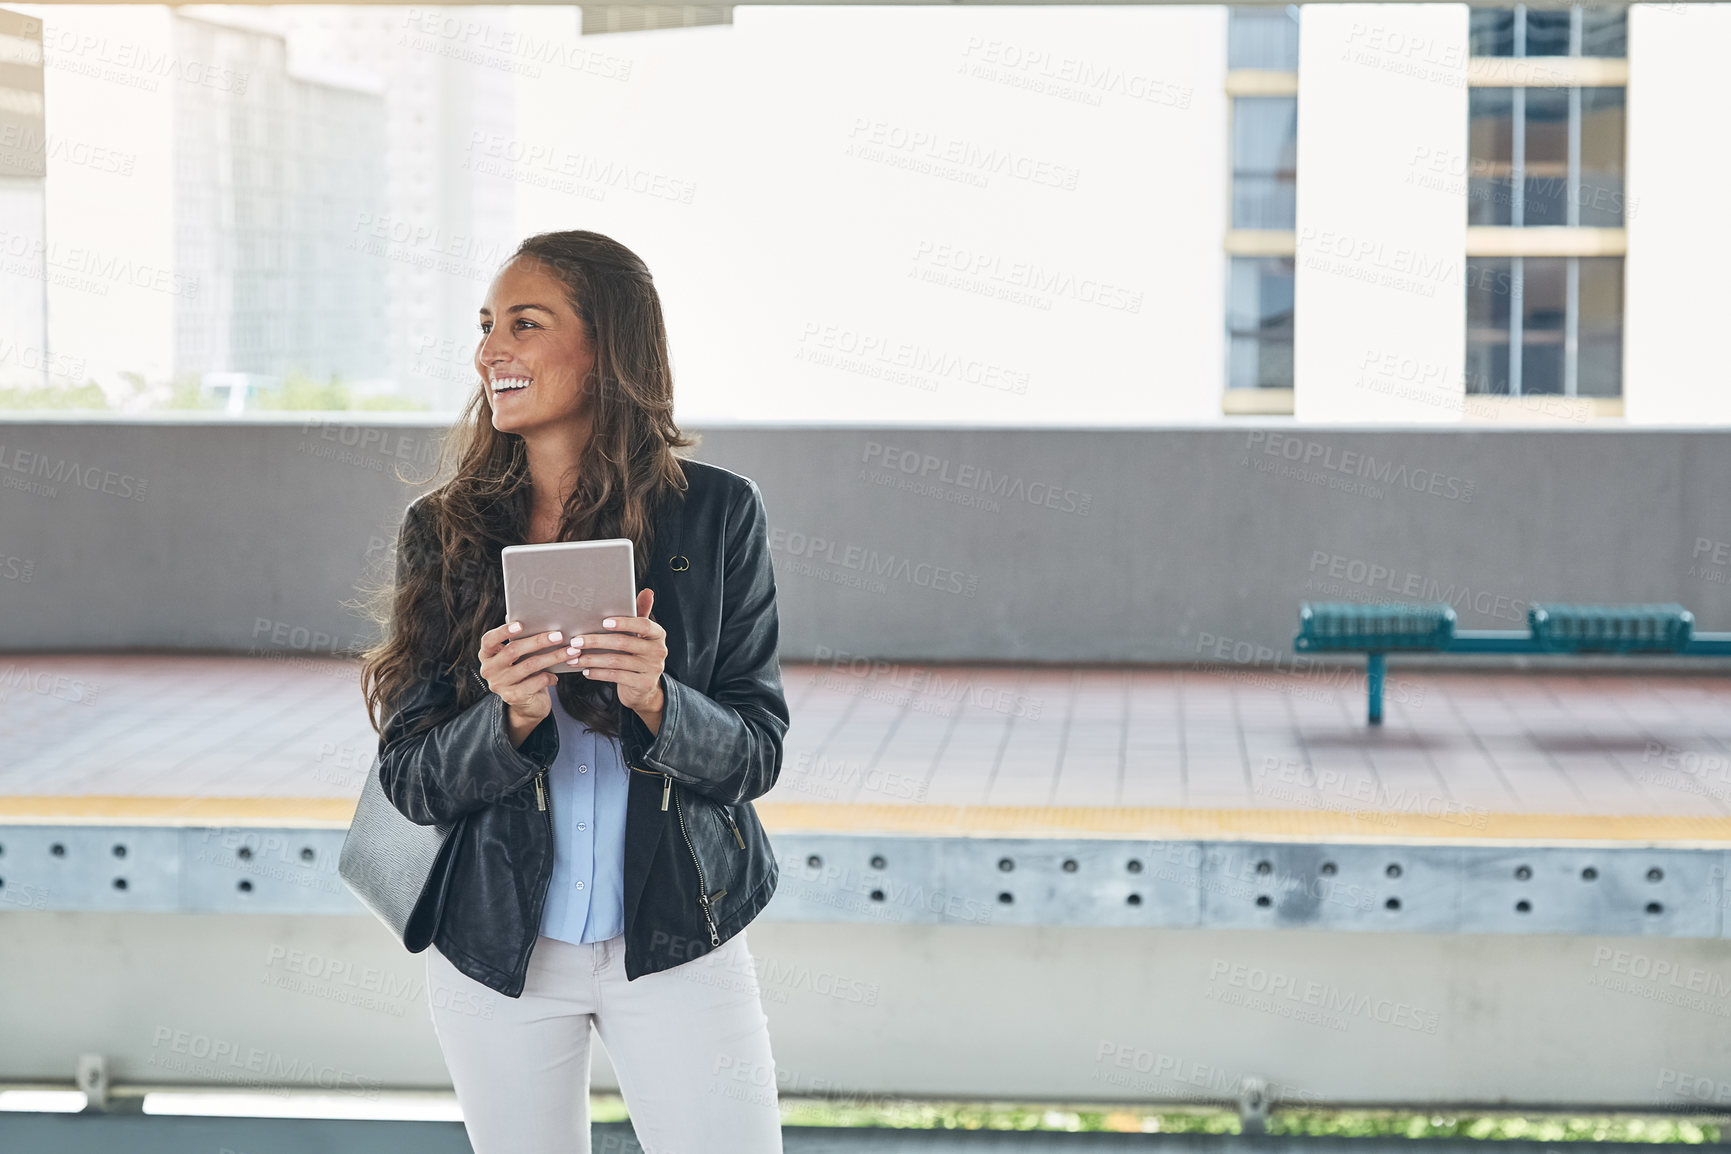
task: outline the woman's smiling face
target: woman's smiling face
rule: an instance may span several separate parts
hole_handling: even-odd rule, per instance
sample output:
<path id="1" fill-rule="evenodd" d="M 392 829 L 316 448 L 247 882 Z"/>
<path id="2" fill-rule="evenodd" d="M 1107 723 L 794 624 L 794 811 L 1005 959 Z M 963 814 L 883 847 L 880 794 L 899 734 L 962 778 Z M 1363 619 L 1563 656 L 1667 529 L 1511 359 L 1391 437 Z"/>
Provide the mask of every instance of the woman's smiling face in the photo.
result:
<path id="1" fill-rule="evenodd" d="M 582 321 L 569 303 L 565 285 L 533 261 L 520 258 L 507 265 L 493 281 L 479 313 L 481 336 L 475 355 L 475 367 L 484 382 L 495 428 L 502 432 L 522 434 L 579 416 L 583 408 L 583 384 L 592 376 L 595 356 Z"/>

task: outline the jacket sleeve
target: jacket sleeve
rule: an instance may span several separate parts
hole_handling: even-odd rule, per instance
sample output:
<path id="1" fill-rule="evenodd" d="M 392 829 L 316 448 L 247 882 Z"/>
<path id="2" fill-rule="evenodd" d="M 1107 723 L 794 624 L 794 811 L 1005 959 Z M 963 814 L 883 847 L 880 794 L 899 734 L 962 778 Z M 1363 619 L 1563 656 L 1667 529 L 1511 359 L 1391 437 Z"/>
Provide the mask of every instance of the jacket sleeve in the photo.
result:
<path id="1" fill-rule="evenodd" d="M 529 785 L 539 770 L 550 765 L 558 750 L 557 726 L 550 713 L 516 749 L 511 745 L 506 724 L 506 702 L 490 691 L 466 709 L 428 727 L 428 718 L 448 715 L 457 703 L 457 687 L 431 655 L 420 655 L 412 684 L 380 733 L 379 776 L 383 791 L 399 811 L 416 824 L 436 825 L 497 802 Z M 416 504 L 405 515 L 398 545 L 398 580 L 405 580 L 419 569 L 438 564 L 437 547 Z M 444 611 L 435 587 L 414 611 L 442 615 Z"/>
<path id="2" fill-rule="evenodd" d="M 760 797 L 776 783 L 782 763 L 783 740 L 790 718 L 783 691 L 778 656 L 779 627 L 765 511 L 759 486 L 750 481 L 730 505 L 726 517 L 718 657 L 705 691 L 683 683 L 664 672 L 660 681 L 666 697 L 662 720 L 651 742 L 647 727 L 633 711 L 623 710 L 632 741 L 625 747 L 633 765 L 661 772 L 720 803 L 734 805 Z"/>

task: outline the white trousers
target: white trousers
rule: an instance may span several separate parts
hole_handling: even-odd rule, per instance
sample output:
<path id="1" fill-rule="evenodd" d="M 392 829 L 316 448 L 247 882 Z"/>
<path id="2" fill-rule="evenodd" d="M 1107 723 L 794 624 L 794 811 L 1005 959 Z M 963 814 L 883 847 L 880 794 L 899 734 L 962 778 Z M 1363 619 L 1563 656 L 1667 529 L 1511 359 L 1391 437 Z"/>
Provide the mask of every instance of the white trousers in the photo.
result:
<path id="1" fill-rule="evenodd" d="M 432 945 L 425 951 L 428 995 L 433 1022 L 475 1154 L 589 1154 L 590 1025 L 599 1032 L 613 1065 L 636 1135 L 646 1154 L 780 1154 L 782 1147 L 774 1065 L 756 975 L 743 931 L 719 948 L 690 962 L 627 982 L 623 936 L 596 944 L 574 944 L 541 936 L 533 949 L 521 998 L 509 998 L 461 973 Z"/>

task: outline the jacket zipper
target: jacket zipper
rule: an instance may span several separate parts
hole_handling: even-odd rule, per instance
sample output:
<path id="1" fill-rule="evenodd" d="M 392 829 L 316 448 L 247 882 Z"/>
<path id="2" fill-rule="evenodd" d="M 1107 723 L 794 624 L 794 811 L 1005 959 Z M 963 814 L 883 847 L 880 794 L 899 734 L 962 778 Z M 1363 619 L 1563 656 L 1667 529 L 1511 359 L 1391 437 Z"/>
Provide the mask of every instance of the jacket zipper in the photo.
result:
<path id="1" fill-rule="evenodd" d="M 731 807 L 722 805 L 721 810 L 736 840 L 739 849 L 744 850 L 746 847 L 740 830 L 735 820 Z"/>
<path id="2" fill-rule="evenodd" d="M 550 847 L 555 837 L 553 819 L 548 811 L 546 777 L 549 767 L 543 766 L 536 771 L 535 784 L 538 809 L 544 813 L 544 823 L 546 828 Z M 547 880 L 541 891 L 540 902 L 534 914 L 535 923 L 538 928 L 545 907 L 546 898 L 551 886 L 553 872 L 549 869 Z"/>
<path id="3" fill-rule="evenodd" d="M 689 835 L 683 815 L 683 806 L 676 795 L 673 800 L 681 833 L 695 866 L 699 884 L 698 899 L 710 936 L 712 948 L 720 946 L 720 938 L 710 910 L 711 898 L 707 890 L 707 881 L 699 858 Z M 667 788 L 671 790 L 671 777 L 667 776 Z M 726 891 L 720 891 L 715 896 L 720 897 Z"/>
<path id="4" fill-rule="evenodd" d="M 671 775 L 662 773 L 664 781 L 660 809 L 667 810 L 671 801 L 676 814 L 681 834 L 693 862 L 698 882 L 698 900 L 709 932 L 712 948 L 720 945 L 719 933 L 711 912 L 711 903 L 725 895 L 726 891 L 722 890 L 712 895 L 707 890 L 707 878 L 684 819 L 682 802 L 672 792 L 673 780 Z M 745 848 L 743 840 L 729 810 L 722 808 L 741 848 Z M 656 772 L 633 766 L 634 771 L 647 773 Z"/>
<path id="5" fill-rule="evenodd" d="M 668 810 L 672 783 L 671 776 L 666 774 L 658 774 L 664 778 L 660 808 L 663 812 Z M 653 775 L 657 775 L 659 771 L 644 770 L 640 767 L 632 766 L 632 771 Z"/>

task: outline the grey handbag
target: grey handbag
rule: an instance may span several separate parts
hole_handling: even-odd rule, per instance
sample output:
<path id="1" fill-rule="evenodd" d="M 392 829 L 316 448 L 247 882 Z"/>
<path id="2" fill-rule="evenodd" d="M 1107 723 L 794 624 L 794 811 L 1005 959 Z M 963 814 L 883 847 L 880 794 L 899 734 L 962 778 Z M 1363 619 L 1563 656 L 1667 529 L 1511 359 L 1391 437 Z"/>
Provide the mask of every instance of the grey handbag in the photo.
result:
<path id="1" fill-rule="evenodd" d="M 449 887 L 457 838 L 452 836 L 465 819 L 434 825 L 419 825 L 402 814 L 384 793 L 379 776 L 379 760 L 375 754 L 339 857 L 338 873 L 347 886 L 411 953 L 419 953 L 431 943 Z"/>

